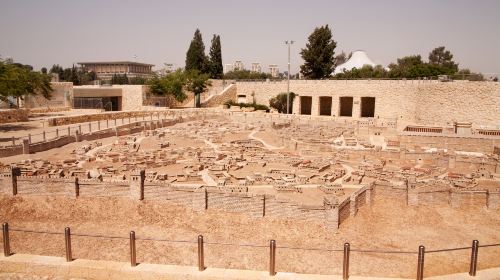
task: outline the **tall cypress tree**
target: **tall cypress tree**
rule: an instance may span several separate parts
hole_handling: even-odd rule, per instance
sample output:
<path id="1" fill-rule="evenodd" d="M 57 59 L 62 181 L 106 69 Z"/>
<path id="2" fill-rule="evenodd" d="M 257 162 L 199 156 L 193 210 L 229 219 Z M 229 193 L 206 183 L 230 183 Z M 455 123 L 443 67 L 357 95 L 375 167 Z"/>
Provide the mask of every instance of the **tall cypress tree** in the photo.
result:
<path id="1" fill-rule="evenodd" d="M 211 42 L 210 55 L 210 77 L 214 79 L 218 79 L 222 78 L 223 72 L 222 56 L 221 51 L 221 47 L 220 36 L 214 34 L 214 35 Z"/>
<path id="2" fill-rule="evenodd" d="M 328 25 L 316 28 L 308 38 L 308 43 L 306 44 L 306 48 L 301 50 L 301 55 L 305 62 L 304 64 L 300 66 L 301 72 L 306 79 L 319 79 L 328 78 L 335 68 L 334 61 L 334 50 L 336 46 L 336 42 L 332 38 L 332 32 Z"/>
<path id="3" fill-rule="evenodd" d="M 199 29 L 196 29 L 194 36 L 191 42 L 188 50 L 186 56 L 186 63 L 185 70 L 197 70 L 201 72 L 206 72 L 207 68 L 207 59 L 205 55 L 205 47 L 202 39 L 202 35 Z"/>

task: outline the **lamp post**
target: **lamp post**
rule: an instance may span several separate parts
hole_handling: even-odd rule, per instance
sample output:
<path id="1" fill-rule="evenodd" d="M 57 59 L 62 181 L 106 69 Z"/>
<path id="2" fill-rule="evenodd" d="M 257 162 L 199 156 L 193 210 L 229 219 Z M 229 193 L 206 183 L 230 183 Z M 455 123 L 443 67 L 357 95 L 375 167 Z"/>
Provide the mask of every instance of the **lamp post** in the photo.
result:
<path id="1" fill-rule="evenodd" d="M 285 41 L 285 43 L 288 47 L 288 63 L 287 82 L 287 114 L 290 114 L 290 110 L 289 106 L 290 102 L 290 49 L 291 45 L 295 42 L 292 40 L 290 41 Z"/>

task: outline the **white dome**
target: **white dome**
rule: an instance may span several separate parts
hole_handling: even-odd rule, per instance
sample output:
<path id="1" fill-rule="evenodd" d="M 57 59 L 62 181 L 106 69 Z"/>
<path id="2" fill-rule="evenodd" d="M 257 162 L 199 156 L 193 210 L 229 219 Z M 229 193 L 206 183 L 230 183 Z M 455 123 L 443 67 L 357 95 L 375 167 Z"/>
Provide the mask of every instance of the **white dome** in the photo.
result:
<path id="1" fill-rule="evenodd" d="M 365 65 L 370 65 L 373 67 L 377 65 L 367 56 L 366 52 L 361 50 L 358 50 L 353 52 L 351 57 L 349 60 L 342 64 L 336 67 L 333 73 L 334 75 L 339 73 L 343 73 L 344 70 L 349 71 L 353 69 L 354 68 L 360 69 L 361 68 Z"/>

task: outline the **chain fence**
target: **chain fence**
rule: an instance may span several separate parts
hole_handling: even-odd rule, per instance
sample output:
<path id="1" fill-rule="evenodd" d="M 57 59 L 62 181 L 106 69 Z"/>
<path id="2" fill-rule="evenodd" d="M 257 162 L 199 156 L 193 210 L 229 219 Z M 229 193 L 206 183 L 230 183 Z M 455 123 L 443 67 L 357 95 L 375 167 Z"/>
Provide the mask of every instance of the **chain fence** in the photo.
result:
<path id="1" fill-rule="evenodd" d="M 71 237 L 84 237 L 102 240 L 107 239 L 128 240 L 130 247 L 129 255 L 131 266 L 134 267 L 138 265 L 137 258 L 136 241 L 148 241 L 175 244 L 197 245 L 197 263 L 199 271 L 203 271 L 206 269 L 205 262 L 205 245 L 214 245 L 228 247 L 269 249 L 268 269 L 270 277 L 276 275 L 276 250 L 309 251 L 315 251 L 331 253 L 334 252 L 343 253 L 342 264 L 342 271 L 343 279 L 349 279 L 350 259 L 351 253 L 362 254 L 381 254 L 406 255 L 415 256 L 417 260 L 417 272 L 416 280 L 422 280 L 424 277 L 424 261 L 426 254 L 432 254 L 456 251 L 471 250 L 469 276 L 476 276 L 477 270 L 479 248 L 492 247 L 499 247 L 500 243 L 479 245 L 479 241 L 473 239 L 472 246 L 429 250 L 426 251 L 425 246 L 419 246 L 417 250 L 411 251 L 379 249 L 359 248 L 351 248 L 350 243 L 344 243 L 343 248 L 331 248 L 283 246 L 277 245 L 276 240 L 269 240 L 269 244 L 236 243 L 205 240 L 203 235 L 198 235 L 197 240 L 157 238 L 151 237 L 137 237 L 134 231 L 130 231 L 129 236 L 103 235 L 84 233 L 75 233 L 68 227 L 62 232 L 29 229 L 23 228 L 9 228 L 9 223 L 3 223 L 2 228 L 3 238 L 4 256 L 7 257 L 13 255 L 10 240 L 10 235 L 15 232 L 64 236 L 65 240 L 65 253 L 66 261 L 70 262 L 74 260 L 73 255 Z"/>

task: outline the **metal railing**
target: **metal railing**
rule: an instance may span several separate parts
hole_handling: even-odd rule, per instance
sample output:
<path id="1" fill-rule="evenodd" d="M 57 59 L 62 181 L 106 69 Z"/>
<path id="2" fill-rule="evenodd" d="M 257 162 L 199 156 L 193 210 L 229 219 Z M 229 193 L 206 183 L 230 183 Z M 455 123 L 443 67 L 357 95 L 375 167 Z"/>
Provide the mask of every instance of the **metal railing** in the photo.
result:
<path id="1" fill-rule="evenodd" d="M 204 245 L 218 245 L 242 247 L 269 248 L 269 275 L 272 276 L 276 275 L 276 249 L 313 251 L 336 252 L 343 252 L 342 270 L 343 280 L 349 279 L 350 273 L 349 274 L 350 258 L 351 252 L 358 253 L 404 254 L 417 255 L 417 274 L 416 279 L 420 280 L 424 279 L 424 262 L 426 254 L 465 250 L 471 250 L 469 272 L 469 276 L 476 276 L 477 271 L 478 255 L 479 248 L 484 247 L 493 247 L 500 246 L 500 243 L 483 245 L 479 245 L 479 240 L 473 240 L 471 247 L 463 247 L 443 249 L 431 250 L 426 251 L 425 246 L 421 245 L 418 247 L 418 251 L 398 251 L 375 249 L 352 249 L 349 243 L 344 243 L 343 249 L 325 248 L 292 247 L 284 246 L 278 246 L 275 240 L 269 240 L 269 245 L 259 244 L 246 244 L 204 241 L 203 235 L 198 235 L 197 240 L 178 240 L 144 237 L 140 238 L 136 237 L 135 231 L 129 231 L 129 237 L 72 233 L 70 228 L 66 227 L 63 232 L 56 232 L 14 228 L 9 228 L 9 223 L 3 223 L 2 225 L 4 256 L 8 257 L 12 255 L 10 240 L 10 232 L 17 232 L 56 235 L 65 235 L 65 256 L 67 263 L 74 260 L 71 240 L 72 236 L 108 239 L 114 239 L 129 240 L 130 250 L 129 254 L 131 266 L 134 267 L 138 265 L 137 258 L 136 241 L 149 241 L 173 243 L 193 244 L 197 244 L 197 262 L 199 271 L 206 270 Z"/>
<path id="2" fill-rule="evenodd" d="M 145 121 L 159 121 L 166 118 L 165 116 L 158 114 L 151 114 L 147 116 L 145 115 L 138 117 L 129 117 L 119 118 L 89 122 L 85 122 L 75 125 L 70 125 L 64 128 L 57 128 L 43 131 L 39 133 L 29 133 L 28 135 L 17 137 L 12 137 L 0 144 L 0 148 L 7 148 L 22 144 L 23 140 L 27 139 L 30 144 L 40 143 L 56 139 L 60 137 L 74 135 L 77 133 L 82 134 L 96 132 L 107 129 L 136 122 Z"/>

